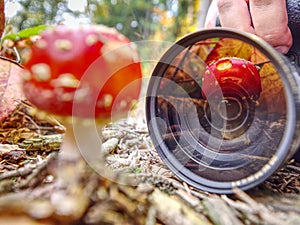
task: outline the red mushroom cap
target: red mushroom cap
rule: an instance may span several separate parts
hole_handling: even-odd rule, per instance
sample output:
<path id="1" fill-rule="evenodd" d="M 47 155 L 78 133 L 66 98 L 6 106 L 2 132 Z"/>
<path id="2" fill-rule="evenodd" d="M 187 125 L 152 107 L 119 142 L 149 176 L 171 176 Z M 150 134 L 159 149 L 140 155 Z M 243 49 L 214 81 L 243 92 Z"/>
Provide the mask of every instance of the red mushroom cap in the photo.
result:
<path id="1" fill-rule="evenodd" d="M 23 77 L 23 86 L 25 97 L 39 109 L 54 114 L 61 116 L 73 116 L 85 118 L 107 118 L 111 116 L 112 110 L 119 115 L 126 113 L 132 106 L 133 101 L 138 98 L 141 86 L 141 79 L 142 75 L 140 62 L 136 48 L 127 38 L 119 33 L 114 29 L 101 25 L 97 25 L 74 27 L 69 27 L 61 25 L 45 31 L 41 35 L 40 39 L 31 46 L 31 57 L 23 64 L 27 72 Z"/>
<path id="2" fill-rule="evenodd" d="M 207 66 L 206 71 L 203 76 L 202 87 L 202 92 L 205 99 L 216 91 L 222 91 L 223 97 L 238 97 L 245 98 L 243 97 L 252 98 L 255 100 L 259 97 L 260 93 L 262 90 L 261 85 L 261 81 L 259 72 L 255 65 L 249 61 L 240 58 L 232 57 L 225 57 L 212 62 Z M 231 96 L 233 95 L 240 95 L 238 96 Z"/>

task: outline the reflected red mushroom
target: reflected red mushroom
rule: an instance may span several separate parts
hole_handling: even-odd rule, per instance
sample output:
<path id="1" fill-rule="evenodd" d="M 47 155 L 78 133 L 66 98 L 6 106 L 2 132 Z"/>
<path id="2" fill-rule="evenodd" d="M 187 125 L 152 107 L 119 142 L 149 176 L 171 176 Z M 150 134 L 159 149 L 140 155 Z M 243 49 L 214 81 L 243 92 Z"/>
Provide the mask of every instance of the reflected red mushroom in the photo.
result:
<path id="1" fill-rule="evenodd" d="M 260 75 L 258 69 L 254 64 L 249 61 L 240 58 L 234 57 L 225 57 L 211 62 L 207 67 L 207 69 L 203 76 L 202 88 L 203 96 L 206 98 L 213 94 L 217 91 L 221 92 L 226 97 L 231 97 L 250 98 L 254 100 L 257 100 L 262 90 L 261 83 Z M 238 92 L 240 96 L 232 96 L 237 94 Z"/>

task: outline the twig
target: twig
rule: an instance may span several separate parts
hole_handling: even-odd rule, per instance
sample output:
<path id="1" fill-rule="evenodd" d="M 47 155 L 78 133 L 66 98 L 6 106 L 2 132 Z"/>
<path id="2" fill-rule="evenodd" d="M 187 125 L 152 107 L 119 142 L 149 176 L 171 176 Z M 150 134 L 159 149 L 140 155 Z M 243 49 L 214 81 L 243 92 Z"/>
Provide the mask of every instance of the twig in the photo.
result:
<path id="1" fill-rule="evenodd" d="M 18 110 L 18 114 L 19 114 L 23 116 L 27 119 L 32 123 L 35 128 L 36 126 L 36 130 L 38 134 L 41 134 L 41 132 L 37 123 L 29 116 L 23 112 L 19 111 Z"/>
<path id="2" fill-rule="evenodd" d="M 287 165 L 286 168 L 294 170 L 300 172 L 300 167 L 299 167 L 292 165 Z"/>
<path id="3" fill-rule="evenodd" d="M 155 225 L 156 223 L 156 212 L 157 214 L 155 207 L 151 206 L 148 211 L 146 219 L 145 225 Z"/>
<path id="4" fill-rule="evenodd" d="M 55 151 L 54 153 L 50 153 L 43 161 L 39 162 L 29 176 L 23 181 L 18 184 L 15 185 L 15 188 L 18 189 L 24 188 L 28 186 L 32 180 L 36 177 L 46 168 L 50 161 L 51 161 L 56 157 L 57 153 Z"/>
<path id="5" fill-rule="evenodd" d="M 50 153 L 43 161 L 38 163 L 34 165 L 32 164 L 28 164 L 24 167 L 17 169 L 13 171 L 9 171 L 2 174 L 0 174 L 0 181 L 3 180 L 12 178 L 17 177 L 22 177 L 26 176 L 30 174 L 34 171 L 36 171 L 36 170 L 40 172 L 49 162 L 52 158 L 53 159 L 55 155 L 56 157 L 56 153 Z"/>
<path id="6" fill-rule="evenodd" d="M 206 210 L 209 217 L 214 224 L 223 225 L 242 225 L 242 221 L 237 217 L 239 216 L 236 211 L 237 210 L 232 210 L 232 208 L 222 199 L 216 196 L 214 197 L 208 198 L 204 200 L 203 200 L 202 204 L 203 204 Z"/>
<path id="7" fill-rule="evenodd" d="M 205 199 L 210 196 L 209 195 L 209 194 L 202 193 L 199 191 L 191 190 L 190 188 L 190 194 L 200 199 Z M 174 188 L 178 189 L 182 189 L 182 190 L 186 191 L 186 187 L 181 184 L 182 183 L 176 182 L 174 180 L 172 181 L 171 182 L 174 187 Z"/>
<path id="8" fill-rule="evenodd" d="M 283 221 L 271 211 L 264 205 L 257 202 L 242 190 L 236 188 L 235 190 L 234 188 L 234 193 L 238 198 L 246 203 L 253 209 L 256 214 L 260 216 L 263 220 L 270 224 L 279 225 L 285 224 L 285 221 Z"/>

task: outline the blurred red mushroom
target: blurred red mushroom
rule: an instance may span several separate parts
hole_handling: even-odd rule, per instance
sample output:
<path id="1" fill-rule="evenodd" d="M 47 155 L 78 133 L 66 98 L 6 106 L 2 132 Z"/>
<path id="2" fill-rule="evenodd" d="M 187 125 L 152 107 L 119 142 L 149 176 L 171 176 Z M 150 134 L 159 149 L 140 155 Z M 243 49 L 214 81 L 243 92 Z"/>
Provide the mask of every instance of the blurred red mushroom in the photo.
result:
<path id="1" fill-rule="evenodd" d="M 61 147 L 58 162 L 63 161 L 63 164 L 80 161 L 81 157 L 80 152 L 89 152 L 91 148 L 101 145 L 101 139 L 92 138 L 95 124 L 102 124 L 127 114 L 139 96 L 141 85 L 141 67 L 136 47 L 129 40 L 114 29 L 101 25 L 95 25 L 72 27 L 60 25 L 42 32 L 39 40 L 32 44 L 30 57 L 24 64 L 26 71 L 23 76 L 23 87 L 25 96 L 37 109 L 37 114 L 52 114 L 65 125 L 66 129 L 64 141 Z M 78 147 L 74 133 L 74 126 L 77 134 L 82 135 L 87 139 L 82 149 Z M 69 177 L 62 178 L 69 180 L 74 179 Z M 60 168 L 58 175 L 62 172 Z"/>

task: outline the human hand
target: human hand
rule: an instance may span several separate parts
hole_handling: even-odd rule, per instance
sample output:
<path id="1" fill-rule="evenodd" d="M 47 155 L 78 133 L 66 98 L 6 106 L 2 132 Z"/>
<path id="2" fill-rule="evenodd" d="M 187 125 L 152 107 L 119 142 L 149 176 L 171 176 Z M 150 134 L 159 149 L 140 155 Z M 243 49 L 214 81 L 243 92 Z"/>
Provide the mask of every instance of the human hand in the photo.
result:
<path id="1" fill-rule="evenodd" d="M 204 27 L 216 27 L 216 18 L 219 16 L 222 27 L 229 27 L 238 29 L 247 32 L 252 33 L 260 37 L 270 44 L 281 53 L 287 53 L 292 44 L 292 35 L 288 25 L 288 18 L 286 6 L 286 0 L 213 0 L 209 9 Z"/>

